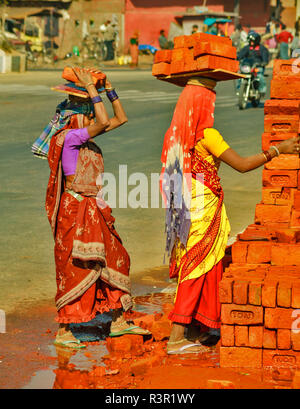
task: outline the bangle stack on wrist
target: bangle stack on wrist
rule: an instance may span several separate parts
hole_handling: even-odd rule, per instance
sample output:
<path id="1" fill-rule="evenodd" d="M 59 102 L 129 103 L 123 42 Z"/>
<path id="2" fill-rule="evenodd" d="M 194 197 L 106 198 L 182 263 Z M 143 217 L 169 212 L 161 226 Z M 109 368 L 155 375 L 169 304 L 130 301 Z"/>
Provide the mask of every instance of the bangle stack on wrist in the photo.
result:
<path id="1" fill-rule="evenodd" d="M 271 153 L 270 155 L 269 151 L 266 150 L 261 153 L 264 155 L 264 156 L 266 160 L 266 162 L 268 162 L 272 160 Z"/>
<path id="2" fill-rule="evenodd" d="M 99 102 L 102 102 L 102 98 L 98 95 L 99 96 L 96 96 L 92 98 L 91 99 L 92 103 L 95 104 Z"/>
<path id="3" fill-rule="evenodd" d="M 279 149 L 275 146 L 270 146 L 270 150 L 272 147 L 276 152 L 277 156 L 281 155 L 280 154 L 280 153 Z"/>
<path id="4" fill-rule="evenodd" d="M 114 88 L 110 89 L 106 89 L 106 94 L 108 98 L 110 101 L 111 102 L 112 102 L 119 98 Z"/>
<path id="5" fill-rule="evenodd" d="M 91 82 L 85 85 L 86 90 L 88 86 L 93 85 L 95 84 L 92 82 Z"/>

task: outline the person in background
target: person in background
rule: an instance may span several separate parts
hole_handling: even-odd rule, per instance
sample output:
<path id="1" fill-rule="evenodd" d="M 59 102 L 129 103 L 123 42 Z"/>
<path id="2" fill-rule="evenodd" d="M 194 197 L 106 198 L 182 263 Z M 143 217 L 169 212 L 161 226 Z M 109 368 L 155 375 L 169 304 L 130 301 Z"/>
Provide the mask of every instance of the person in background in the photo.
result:
<path id="1" fill-rule="evenodd" d="M 269 63 L 270 55 L 268 49 L 260 43 L 261 41 L 261 36 L 257 32 L 251 31 L 248 35 L 248 41 L 249 45 L 245 46 L 238 54 L 238 60 L 242 62 L 246 60 L 250 63 L 253 68 L 254 64 L 259 70 L 257 74 L 260 83 L 259 88 L 260 93 L 264 96 L 266 92 L 267 85 L 264 76 L 265 67 Z M 238 81 L 237 89 L 239 89 L 240 82 Z"/>
<path id="2" fill-rule="evenodd" d="M 216 22 L 214 23 L 207 28 L 206 33 L 214 35 L 218 35 L 218 30 Z"/>
<path id="3" fill-rule="evenodd" d="M 290 32 L 286 30 L 286 27 L 283 23 L 282 28 L 282 29 L 280 33 L 276 35 L 276 39 L 279 45 L 279 58 L 282 59 L 288 59 L 290 58 L 289 53 L 289 45 L 292 41 L 293 40 L 293 36 Z"/>
<path id="4" fill-rule="evenodd" d="M 107 51 L 107 55 L 105 59 L 107 61 L 113 60 L 115 55 L 114 43 L 115 41 L 116 36 L 116 32 L 113 26 L 112 25 L 110 20 L 107 20 L 102 27 L 103 27 L 103 32 L 104 44 L 106 45 Z"/>
<path id="5" fill-rule="evenodd" d="M 137 67 L 138 65 L 138 59 L 139 51 L 138 47 L 139 41 L 139 32 L 137 31 L 135 31 L 130 39 L 130 46 L 129 44 L 131 60 L 130 67 L 133 68 Z"/>
<path id="6" fill-rule="evenodd" d="M 291 44 L 292 57 L 298 57 L 300 53 L 300 51 L 298 51 L 300 48 L 300 17 L 298 17 L 298 19 L 295 24 L 295 35 Z"/>
<path id="7" fill-rule="evenodd" d="M 195 34 L 195 33 L 199 32 L 199 26 L 195 24 L 195 25 L 192 26 L 192 29 L 191 34 Z"/>
<path id="8" fill-rule="evenodd" d="M 160 30 L 160 35 L 158 41 L 159 41 L 159 45 L 161 49 L 172 49 L 174 46 L 173 42 L 169 41 L 168 40 L 165 34 L 165 30 L 161 29 L 163 30 Z"/>

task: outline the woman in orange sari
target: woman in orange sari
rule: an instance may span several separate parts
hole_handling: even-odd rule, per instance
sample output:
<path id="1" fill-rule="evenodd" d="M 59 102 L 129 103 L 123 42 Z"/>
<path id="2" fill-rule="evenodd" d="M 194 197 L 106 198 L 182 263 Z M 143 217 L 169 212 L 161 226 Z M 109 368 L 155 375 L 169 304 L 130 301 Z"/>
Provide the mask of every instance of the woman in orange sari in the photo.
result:
<path id="1" fill-rule="evenodd" d="M 225 253 L 230 227 L 223 201 L 223 191 L 217 174 L 221 160 L 240 172 L 247 172 L 257 168 L 281 153 L 296 153 L 300 151 L 299 138 L 291 138 L 266 151 L 244 158 L 238 155 L 223 139 L 221 135 L 213 126 L 216 95 L 214 88 L 216 84 L 213 80 L 198 77 L 189 80 L 178 100 L 171 124 L 165 136 L 162 154 L 161 190 L 166 203 L 166 221 L 167 243 L 166 249 L 170 255 L 170 277 L 178 280 L 174 307 L 169 316 L 173 324 L 167 348 L 168 354 L 197 353 L 205 352 L 209 349 L 199 342 L 191 342 L 187 337 L 187 331 L 193 323 L 198 324 L 207 335 L 209 328 L 217 331 L 220 327 L 220 304 L 218 296 L 218 287 L 223 271 L 222 260 Z"/>
<path id="2" fill-rule="evenodd" d="M 56 303 L 58 314 L 59 329 L 54 344 L 74 348 L 86 347 L 71 333 L 69 323 L 89 322 L 99 313 L 112 311 L 112 322 L 109 336 L 119 336 L 125 334 L 149 334 L 149 332 L 127 322 L 123 315 L 123 311 L 128 311 L 132 306 L 129 275 L 130 259 L 114 227 L 114 220 L 109 207 L 98 194 L 101 190 L 101 175 L 104 169 L 101 150 L 94 142 L 95 137 L 115 129 L 127 121 L 126 115 L 117 94 L 107 79 L 105 85 L 107 95 L 112 104 L 115 117 L 109 118 L 102 100 L 95 87 L 90 73 L 83 69 L 75 69 L 79 87 L 87 90 L 87 99 L 70 96 L 68 101 L 59 106 L 64 108 L 64 114 L 60 113 L 54 122 L 59 129 L 51 138 L 48 156 L 50 172 L 46 198 L 46 210 L 55 240 L 55 255 L 57 288 Z"/>

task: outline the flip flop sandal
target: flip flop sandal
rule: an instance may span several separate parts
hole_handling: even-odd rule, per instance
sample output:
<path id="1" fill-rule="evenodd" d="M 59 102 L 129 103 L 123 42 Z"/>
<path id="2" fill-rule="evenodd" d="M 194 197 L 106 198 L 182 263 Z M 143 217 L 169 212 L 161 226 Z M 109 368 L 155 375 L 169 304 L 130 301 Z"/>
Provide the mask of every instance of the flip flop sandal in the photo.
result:
<path id="1" fill-rule="evenodd" d="M 189 343 L 191 344 L 183 345 L 182 347 L 175 350 L 167 350 L 167 354 L 181 354 L 202 353 L 211 351 L 206 347 L 198 343 Z M 191 351 L 188 349 L 192 347 L 196 347 L 200 348 L 197 350 Z M 181 341 L 172 343 L 169 342 L 168 345 L 171 344 L 175 345 L 180 343 L 184 341 Z"/>
<path id="2" fill-rule="evenodd" d="M 115 332 L 111 332 L 109 335 L 109 337 L 113 337 L 120 336 L 127 334 L 138 335 L 149 335 L 152 333 L 147 330 L 145 330 L 143 329 L 138 326 L 131 326 L 128 328 L 124 329 L 120 331 Z M 144 332 L 137 332 L 133 330 L 138 328 Z"/>
<path id="3" fill-rule="evenodd" d="M 59 341 L 61 342 L 55 341 L 54 340 L 54 345 L 59 346 L 76 349 L 79 349 L 86 348 L 86 345 L 82 344 L 81 343 L 79 340 L 67 340 L 63 341 Z M 71 346 L 70 344 L 75 344 L 75 346 Z"/>

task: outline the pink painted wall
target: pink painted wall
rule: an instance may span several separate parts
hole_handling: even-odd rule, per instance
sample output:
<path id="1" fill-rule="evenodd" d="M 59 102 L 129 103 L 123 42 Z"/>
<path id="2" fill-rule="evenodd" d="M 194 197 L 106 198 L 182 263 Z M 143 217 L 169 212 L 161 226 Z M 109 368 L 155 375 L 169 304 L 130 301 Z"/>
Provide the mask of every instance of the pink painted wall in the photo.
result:
<path id="1" fill-rule="evenodd" d="M 199 0 L 166 0 L 162 2 L 161 0 L 126 0 L 125 23 L 125 47 L 128 47 L 129 40 L 134 31 L 138 30 L 140 34 L 139 40 L 140 44 L 149 44 L 158 47 L 158 39 L 160 30 L 164 29 L 167 35 L 171 22 L 175 22 L 174 16 L 178 13 L 184 13 L 188 7 L 199 6 Z M 210 6 L 210 8 L 215 11 L 224 11 L 224 6 L 220 5 Z M 163 2 L 164 6 L 160 6 Z"/>
<path id="2" fill-rule="evenodd" d="M 138 30 L 140 34 L 140 44 L 149 44 L 158 47 L 159 30 L 164 29 L 168 35 L 170 23 L 175 21 L 174 17 L 176 13 L 183 13 L 190 7 L 199 6 L 202 2 L 197 0 L 125 0 L 125 46 L 128 47 L 129 39 L 133 32 Z M 240 9 L 241 21 L 243 25 L 249 24 L 253 27 L 263 27 L 268 20 L 270 15 L 270 8 L 268 0 L 244 1 L 240 0 Z M 232 12 L 234 8 L 234 0 L 207 0 L 206 4 L 211 10 L 220 11 Z"/>

